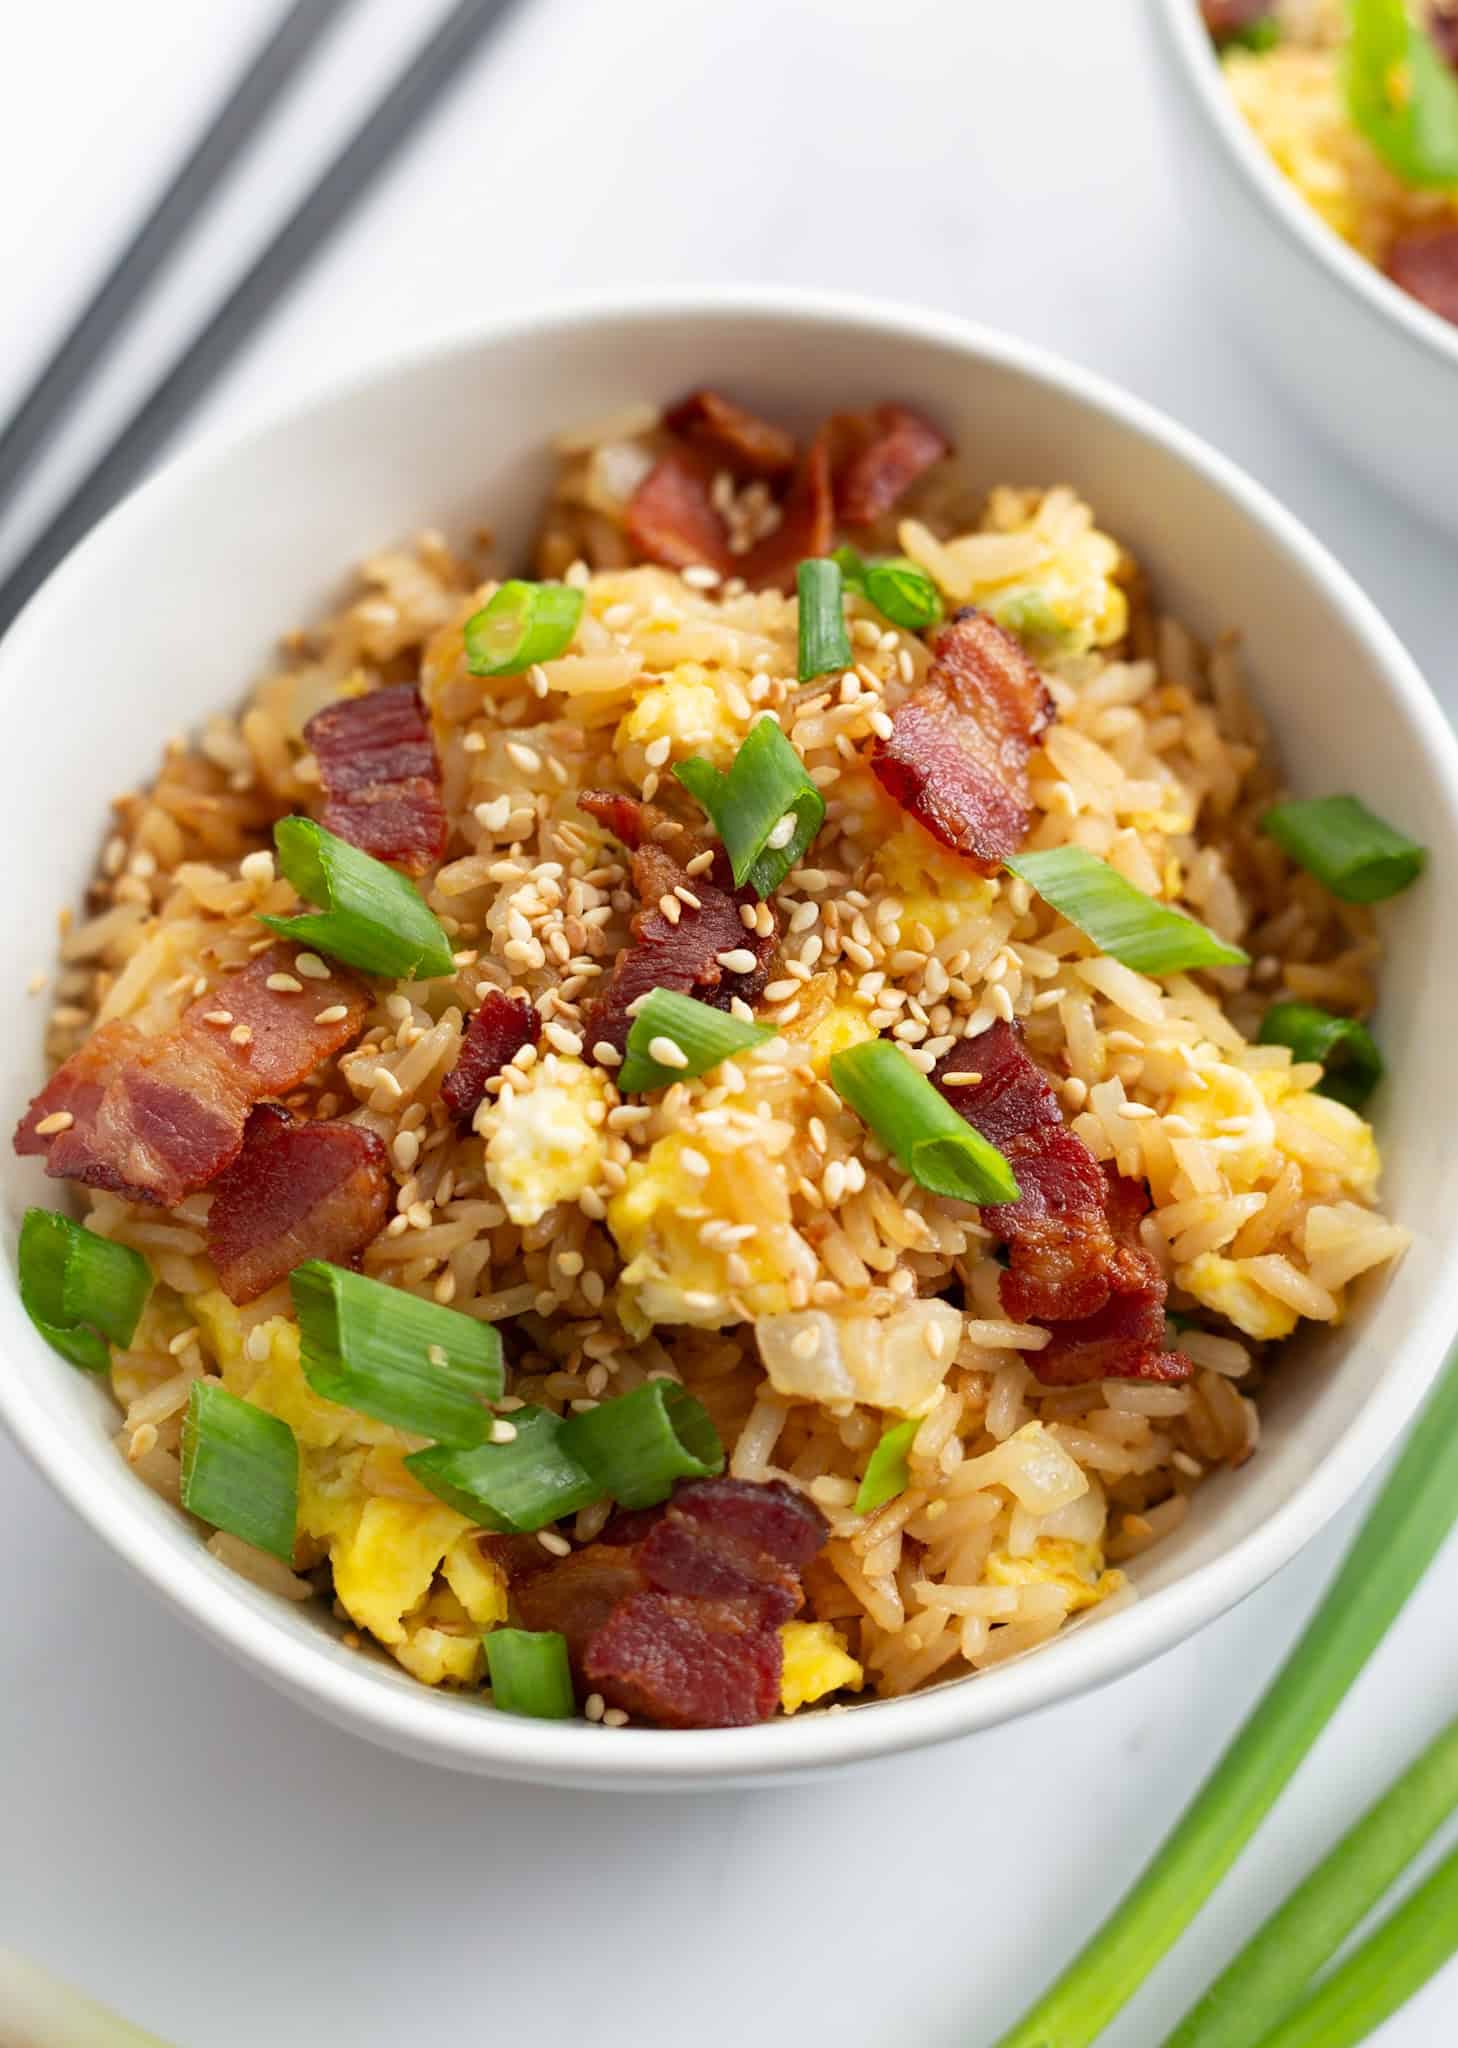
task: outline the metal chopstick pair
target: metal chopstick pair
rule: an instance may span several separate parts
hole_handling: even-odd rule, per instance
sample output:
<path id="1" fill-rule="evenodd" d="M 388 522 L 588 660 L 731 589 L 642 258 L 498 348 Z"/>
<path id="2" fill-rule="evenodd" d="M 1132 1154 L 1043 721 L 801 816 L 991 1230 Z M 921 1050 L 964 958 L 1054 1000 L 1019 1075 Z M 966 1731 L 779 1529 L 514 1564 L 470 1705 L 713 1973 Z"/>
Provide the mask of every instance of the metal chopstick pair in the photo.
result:
<path id="1" fill-rule="evenodd" d="M 184 349 L 0 586 L 0 634 L 62 557 L 142 475 L 203 394 L 276 305 L 463 69 L 481 39 L 509 10 L 515 0 L 458 0 L 190 344 Z M 198 144 L 0 435 L 0 502 L 48 437 L 122 322 L 283 90 L 289 78 L 347 0 L 299 0 L 253 61 L 209 131 Z"/>

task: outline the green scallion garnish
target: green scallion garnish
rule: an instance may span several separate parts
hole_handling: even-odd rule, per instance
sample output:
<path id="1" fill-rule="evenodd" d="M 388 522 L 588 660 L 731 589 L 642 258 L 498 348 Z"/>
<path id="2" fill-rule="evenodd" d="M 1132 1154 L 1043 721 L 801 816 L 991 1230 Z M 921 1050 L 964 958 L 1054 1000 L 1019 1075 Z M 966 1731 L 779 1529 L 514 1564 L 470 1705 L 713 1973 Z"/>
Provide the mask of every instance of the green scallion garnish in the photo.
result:
<path id="1" fill-rule="evenodd" d="M 626 1094 L 653 1092 L 712 1070 L 728 1057 L 767 1040 L 772 1035 L 768 1029 L 751 1024 L 690 997 L 655 988 L 632 1019 L 623 1060 L 614 1078 L 619 1092 Z"/>
<path id="2" fill-rule="evenodd" d="M 899 556 L 868 562 L 853 547 L 838 547 L 830 558 L 839 566 L 845 586 L 862 594 L 894 624 L 911 631 L 922 631 L 940 621 L 945 613 L 941 597 L 933 578 L 907 557 Z"/>
<path id="3" fill-rule="evenodd" d="M 569 1719 L 575 1714 L 575 1699 L 565 1638 L 558 1632 L 495 1628 L 484 1636 L 484 1648 L 494 1705 L 500 1710 L 537 1718 Z"/>
<path id="4" fill-rule="evenodd" d="M 1444 186 L 1458 181 L 1458 82 L 1431 38 L 1401 0 L 1350 0 L 1350 30 L 1343 58 L 1343 80 L 1347 109 L 1355 126 L 1398 178 L 1410 186 Z"/>
<path id="5" fill-rule="evenodd" d="M 1297 864 L 1305 868 L 1333 894 L 1345 901 L 1368 903 L 1385 900 L 1412 884 L 1426 861 L 1426 850 L 1378 818 L 1355 796 L 1343 795 L 1282 803 L 1268 810 L 1260 820 L 1262 827 Z"/>
<path id="6" fill-rule="evenodd" d="M 54 1212 L 31 1207 L 23 1219 L 18 1248 L 19 1289 L 23 1306 L 33 1323 L 54 1349 L 74 1364 L 88 1371 L 106 1371 L 110 1362 L 110 1343 L 125 1347 L 131 1341 L 153 1282 L 147 1262 L 136 1250 L 109 1241 Z"/>
<path id="7" fill-rule="evenodd" d="M 1021 1192 L 1007 1159 L 957 1112 L 893 1041 L 874 1038 L 834 1054 L 828 1076 L 837 1093 L 874 1133 L 918 1184 L 939 1195 L 982 1205 L 994 1205 L 1017 1200 Z"/>
<path id="8" fill-rule="evenodd" d="M 1130 968 L 1153 976 L 1197 968 L 1248 963 L 1246 952 L 1222 940 L 1196 920 L 1146 895 L 1106 862 L 1082 847 L 1065 846 L 1008 857 L 1006 867 L 1031 885 L 1062 916 L 1093 940 L 1102 952 Z"/>
<path id="9" fill-rule="evenodd" d="M 501 1341 L 495 1326 L 337 1266 L 313 1259 L 295 1268 L 288 1282 L 300 1328 L 302 1369 L 311 1388 L 322 1397 L 405 1431 L 459 1449 L 486 1442 L 494 1420 L 485 1405 L 501 1396 L 504 1385 Z"/>
<path id="10" fill-rule="evenodd" d="M 537 663 L 554 660 L 565 652 L 574 637 L 583 610 L 584 594 L 580 589 L 554 582 L 537 583 L 513 579 L 502 583 L 485 606 L 467 621 L 464 632 L 467 666 L 472 674 L 485 677 L 517 674 Z"/>
<path id="11" fill-rule="evenodd" d="M 509 1442 L 490 1441 L 471 1449 L 454 1449 L 437 1445 L 406 1457 L 405 1466 L 427 1489 L 479 1526 L 505 1533 L 532 1533 L 599 1500 L 606 1489 L 563 1448 L 563 1418 L 537 1407 L 525 1406 L 504 1419 L 516 1433 Z"/>
<path id="12" fill-rule="evenodd" d="M 826 813 L 825 800 L 805 769 L 802 759 L 774 719 L 766 715 L 757 722 L 739 748 L 727 774 L 701 755 L 689 758 L 673 769 L 677 779 L 699 802 L 712 821 L 729 856 L 735 885 L 752 887 L 761 900 L 768 898 L 801 859 L 820 829 Z"/>
<path id="13" fill-rule="evenodd" d="M 850 668 L 854 659 L 844 614 L 843 581 L 839 564 L 831 557 L 816 557 L 802 561 L 797 568 L 798 616 L 798 676 L 804 682 L 828 672 Z"/>
<path id="14" fill-rule="evenodd" d="M 1458 1515 L 1458 1361 L 1452 1358 L 1312 1622 L 1239 1733 L 1142 1876 L 1050 1989 L 995 2045 L 1001 2048 L 1088 2048 L 1194 1917 L 1229 1869 L 1309 1751 L 1429 1565 Z M 1297 2037 L 1309 2048 L 1338 2048 L 1354 2036 L 1318 2031 Z M 1271 2014 L 1252 2037 L 1264 2045 Z"/>
<path id="15" fill-rule="evenodd" d="M 562 1448 L 597 1480 L 599 1493 L 607 1493 L 623 1508 L 649 1507 L 667 1498 L 677 1479 L 711 1477 L 724 1469 L 724 1450 L 708 1413 L 698 1401 L 673 1381 L 651 1380 L 631 1392 L 569 1417 L 562 1427 Z"/>
<path id="16" fill-rule="evenodd" d="M 1242 48 L 1254 54 L 1264 54 L 1277 47 L 1281 39 L 1280 25 L 1274 16 L 1266 15 L 1229 31 L 1218 38 L 1219 47 L 1222 52 L 1233 47 Z"/>
<path id="17" fill-rule="evenodd" d="M 299 1454 L 293 1431 L 278 1417 L 230 1393 L 215 1380 L 197 1380 L 192 1385 L 182 1431 L 181 1494 L 182 1506 L 202 1520 L 287 1563 L 291 1563 L 297 1514 Z"/>
<path id="18" fill-rule="evenodd" d="M 1368 1028 L 1355 1019 L 1334 1015 L 1308 1003 L 1292 1001 L 1275 1004 L 1264 1015 L 1259 1032 L 1259 1043 L 1289 1046 L 1297 1062 L 1318 1061 L 1325 1071 L 1316 1091 L 1359 1110 L 1383 1076 L 1384 1063 Z"/>
<path id="19" fill-rule="evenodd" d="M 921 1424 L 918 1418 L 909 1418 L 889 1427 L 880 1438 L 868 1462 L 855 1499 L 854 1507 L 856 1514 L 870 1514 L 906 1490 L 909 1484 L 908 1453 Z"/>
<path id="20" fill-rule="evenodd" d="M 283 936 L 367 972 L 405 981 L 451 975 L 454 967 L 449 939 L 409 879 L 307 818 L 294 815 L 277 823 L 274 834 L 280 870 L 302 897 L 322 907 L 317 911 L 287 918 L 264 915 L 259 921 Z"/>

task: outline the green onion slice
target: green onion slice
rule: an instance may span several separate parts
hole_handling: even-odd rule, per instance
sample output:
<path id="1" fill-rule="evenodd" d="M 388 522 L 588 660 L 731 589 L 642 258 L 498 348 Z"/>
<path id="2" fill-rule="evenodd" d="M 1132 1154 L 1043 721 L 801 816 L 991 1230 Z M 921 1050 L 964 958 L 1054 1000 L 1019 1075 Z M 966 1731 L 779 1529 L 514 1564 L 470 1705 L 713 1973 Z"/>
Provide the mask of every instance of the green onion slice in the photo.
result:
<path id="1" fill-rule="evenodd" d="M 131 1341 L 153 1282 L 147 1262 L 137 1251 L 105 1239 L 54 1212 L 31 1207 L 23 1219 L 18 1248 L 19 1284 L 22 1303 L 33 1323 L 54 1349 L 74 1364 L 88 1371 L 106 1371 L 110 1362 L 109 1342 L 124 1347 Z"/>
<path id="2" fill-rule="evenodd" d="M 944 1196 L 973 1203 L 994 1205 L 1017 1200 L 1022 1193 L 1006 1158 L 963 1119 L 893 1041 L 874 1038 L 833 1055 L 828 1069 L 832 1086 L 921 1186 Z"/>
<path id="3" fill-rule="evenodd" d="M 1401 180 L 1414 186 L 1442 186 L 1458 180 L 1458 82 L 1429 35 L 1410 17 L 1403 0 L 1351 0 L 1350 31 L 1343 62 L 1343 81 L 1348 112 L 1356 127 Z"/>
<path id="4" fill-rule="evenodd" d="M 844 614 L 843 581 L 839 563 L 831 557 L 816 557 L 802 561 L 797 568 L 798 615 L 798 677 L 803 683 L 827 672 L 851 667 L 854 659 Z"/>
<path id="5" fill-rule="evenodd" d="M 293 1432 L 283 1420 L 232 1394 L 215 1381 L 197 1379 L 192 1386 L 182 1432 L 181 1495 L 183 1507 L 202 1520 L 288 1563 L 292 1560 L 297 1510 L 299 1455 Z"/>
<path id="6" fill-rule="evenodd" d="M 941 596 L 932 578 L 908 557 L 898 556 L 868 563 L 853 547 L 841 546 L 829 558 L 839 567 L 845 587 L 860 592 L 894 624 L 911 631 L 922 631 L 939 622 L 945 612 Z"/>
<path id="7" fill-rule="evenodd" d="M 704 757 L 694 756 L 677 765 L 674 776 L 693 795 L 711 819 L 728 854 L 736 886 L 750 885 L 761 899 L 768 898 L 801 859 L 821 828 L 826 810 L 824 797 L 810 778 L 800 756 L 772 717 L 763 717 L 751 728 L 726 774 Z"/>
<path id="8" fill-rule="evenodd" d="M 584 605 L 583 591 L 564 584 L 508 580 L 499 587 L 485 606 L 467 621 L 464 632 L 467 666 L 473 675 L 490 677 L 520 673 L 533 664 L 555 659 L 566 651 L 576 631 Z"/>
<path id="9" fill-rule="evenodd" d="M 771 1038 L 768 1028 L 753 1025 L 690 997 L 659 988 L 652 991 L 632 1019 L 624 1059 L 614 1078 L 618 1090 L 625 1094 L 653 1092 L 712 1070 L 727 1058 Z M 684 1055 L 681 1065 L 658 1059 L 652 1048 L 662 1038 Z"/>
<path id="10" fill-rule="evenodd" d="M 280 869 L 302 898 L 322 906 L 318 912 L 289 917 L 261 916 L 261 922 L 278 933 L 364 971 L 393 979 L 414 980 L 450 975 L 454 970 L 450 942 L 409 879 L 305 817 L 292 816 L 277 823 L 274 834 Z"/>
<path id="11" fill-rule="evenodd" d="M 1199 922 L 1144 894 L 1107 863 L 1082 847 L 1066 846 L 1008 857 L 1006 867 L 1026 881 L 1065 918 L 1092 939 L 1102 952 L 1133 969 L 1155 976 L 1195 968 L 1247 963 L 1247 953 L 1225 942 Z"/>
<path id="12" fill-rule="evenodd" d="M 527 1405 L 508 1417 L 517 1434 L 509 1443 L 488 1442 L 467 1450 L 437 1445 L 406 1457 L 405 1466 L 427 1489 L 479 1526 L 505 1533 L 532 1533 L 599 1500 L 605 1489 L 562 1446 L 563 1418 L 537 1407 Z"/>
<path id="13" fill-rule="evenodd" d="M 888 1428 L 880 1438 L 869 1460 L 855 1499 L 854 1507 L 856 1514 L 870 1514 L 906 1490 L 909 1483 L 908 1453 L 921 1424 L 919 1418 L 909 1418 Z"/>
<path id="14" fill-rule="evenodd" d="M 1337 1016 L 1301 1001 L 1274 1004 L 1266 1013 L 1259 1029 L 1259 1043 L 1288 1045 L 1297 1061 L 1316 1061 L 1326 1069 L 1317 1090 L 1355 1110 L 1361 1108 L 1382 1077 L 1385 1065 L 1370 1032 L 1358 1020 Z"/>
<path id="15" fill-rule="evenodd" d="M 500 1397 L 504 1386 L 501 1340 L 494 1326 L 340 1267 L 313 1259 L 293 1269 L 289 1286 L 300 1327 L 302 1368 L 310 1386 L 319 1396 L 408 1432 L 460 1449 L 486 1442 L 493 1419 L 484 1405 Z"/>
<path id="16" fill-rule="evenodd" d="M 575 1699 L 565 1638 L 558 1632 L 495 1628 L 484 1636 L 484 1647 L 494 1704 L 499 1710 L 538 1718 L 569 1719 L 575 1714 Z"/>
<path id="17" fill-rule="evenodd" d="M 1426 861 L 1426 850 L 1372 813 L 1353 795 L 1285 802 L 1268 810 L 1260 820 L 1263 828 L 1291 858 L 1317 878 L 1333 894 L 1347 902 L 1370 903 L 1387 899 L 1413 883 Z"/>
<path id="18" fill-rule="evenodd" d="M 856 549 L 848 545 L 841 545 L 834 549 L 828 559 L 834 562 L 840 570 L 844 587 L 865 594 L 865 581 L 867 565 L 864 559 Z"/>
<path id="19" fill-rule="evenodd" d="M 673 1381 L 651 1380 L 629 1393 L 569 1417 L 562 1427 L 561 1445 L 598 1483 L 598 1493 L 608 1493 L 621 1507 L 633 1509 L 653 1506 L 667 1498 L 678 1478 L 710 1477 L 722 1471 L 725 1460 L 722 1444 L 705 1408 Z"/>

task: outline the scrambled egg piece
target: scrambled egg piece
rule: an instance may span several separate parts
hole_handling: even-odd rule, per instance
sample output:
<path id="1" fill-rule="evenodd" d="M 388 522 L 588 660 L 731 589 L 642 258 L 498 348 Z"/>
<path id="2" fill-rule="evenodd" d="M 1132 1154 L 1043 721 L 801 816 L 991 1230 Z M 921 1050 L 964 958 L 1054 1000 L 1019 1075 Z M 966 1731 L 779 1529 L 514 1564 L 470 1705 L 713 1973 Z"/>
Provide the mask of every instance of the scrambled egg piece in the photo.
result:
<path id="1" fill-rule="evenodd" d="M 1091 512 L 1064 486 L 1038 496 L 1005 488 L 994 492 L 989 507 L 989 529 L 944 543 L 916 520 L 902 521 L 899 538 L 906 553 L 928 570 L 943 591 L 957 603 L 973 603 L 1037 652 L 1051 654 L 1083 653 L 1119 641 L 1128 627 L 1128 601 L 1115 576 L 1124 559 L 1117 542 L 1093 527 Z"/>
<path id="2" fill-rule="evenodd" d="M 1057 1585 L 1069 1595 L 1071 1613 L 1093 1606 L 1120 1590 L 1126 1582 L 1123 1572 L 1104 1568 L 1102 1552 L 1097 1544 L 1075 1542 L 1064 1538 L 1040 1536 L 1031 1554 L 1016 1557 L 1004 1551 L 993 1551 L 986 1560 L 985 1575 L 991 1584 L 1013 1588 L 1037 1584 Z"/>
<path id="3" fill-rule="evenodd" d="M 1208 1251 L 1175 1272 L 1178 1284 L 1206 1306 L 1218 1312 L 1246 1334 L 1258 1340 L 1274 1341 L 1290 1334 L 1298 1322 L 1297 1312 L 1262 1289 L 1242 1268 L 1241 1263 Z"/>
<path id="4" fill-rule="evenodd" d="M 817 1011 L 802 1015 L 790 1029 L 790 1035 L 801 1037 L 810 1049 L 813 1072 L 822 1079 L 828 1074 L 830 1061 L 837 1053 L 876 1035 L 869 1023 L 866 1006 L 844 1001 L 831 1000 Z"/>
<path id="5" fill-rule="evenodd" d="M 789 1400 L 805 1400 L 843 1408 L 858 1402 L 907 1416 L 925 1414 L 935 1402 L 956 1356 L 962 1333 L 962 1314 L 949 1303 L 934 1299 L 914 1300 L 885 1318 L 853 1313 L 836 1317 L 820 1309 L 759 1317 L 755 1334 L 764 1368 L 775 1391 Z"/>
<path id="6" fill-rule="evenodd" d="M 1261 1066 L 1249 1072 L 1234 1064 L 1214 1063 L 1198 1068 L 1198 1079 L 1185 1080 L 1170 1098 L 1169 1111 L 1183 1117 L 1216 1157 L 1234 1193 L 1268 1182 L 1283 1153 L 1295 1159 L 1307 1175 L 1332 1179 L 1359 1199 L 1374 1197 L 1381 1170 L 1380 1154 L 1371 1127 L 1353 1110 L 1292 1081 L 1289 1067 Z"/>
<path id="7" fill-rule="evenodd" d="M 943 851 L 927 832 L 898 822 L 878 845 L 877 864 L 886 879 L 889 891 L 904 905 L 900 923 L 904 936 L 912 922 L 922 922 L 937 940 L 990 906 L 996 893 L 996 883 L 969 871 L 966 865 Z"/>
<path id="8" fill-rule="evenodd" d="M 783 1649 L 783 1667 L 781 1683 L 781 1707 L 786 1714 L 793 1714 L 798 1708 L 839 1689 L 860 1690 L 865 1680 L 862 1666 L 850 1655 L 842 1636 L 830 1623 L 794 1621 L 783 1624 L 779 1631 Z"/>
<path id="9" fill-rule="evenodd" d="M 641 786 L 649 768 L 645 749 L 656 740 L 667 737 L 671 761 L 703 754 L 721 768 L 728 769 L 744 733 L 715 686 L 710 671 L 696 661 L 678 663 L 665 677 L 652 679 L 637 695 L 634 709 L 620 722 L 614 748 L 627 775 Z"/>
<path id="10" fill-rule="evenodd" d="M 603 1128 L 607 1113 L 605 1081 L 600 1070 L 576 1059 L 549 1054 L 477 1112 L 476 1129 L 486 1143 L 486 1177 L 502 1201 L 512 1222 L 524 1226 L 536 1223 L 556 1204 L 573 1202 L 596 1180 L 605 1156 Z"/>

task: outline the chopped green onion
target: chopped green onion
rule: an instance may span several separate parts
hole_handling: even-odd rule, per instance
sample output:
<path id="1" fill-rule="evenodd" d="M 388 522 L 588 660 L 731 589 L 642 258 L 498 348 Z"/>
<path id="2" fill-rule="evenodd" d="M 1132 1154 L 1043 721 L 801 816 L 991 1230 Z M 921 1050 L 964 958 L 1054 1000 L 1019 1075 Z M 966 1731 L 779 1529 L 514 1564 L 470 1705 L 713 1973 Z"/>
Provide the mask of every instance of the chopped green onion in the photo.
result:
<path id="1" fill-rule="evenodd" d="M 729 1057 L 771 1038 L 768 1028 L 753 1025 L 690 997 L 659 988 L 651 991 L 634 1016 L 629 1031 L 624 1059 L 614 1078 L 618 1090 L 625 1094 L 653 1092 L 708 1072 Z"/>
<path id="2" fill-rule="evenodd" d="M 893 1041 L 874 1038 L 837 1053 L 829 1063 L 831 1085 L 920 1185 L 949 1198 L 992 1205 L 1017 1200 L 1021 1192 L 1008 1161 L 950 1105 Z"/>
<path id="3" fill-rule="evenodd" d="M 829 558 L 840 570 L 845 587 L 860 592 L 894 624 L 913 631 L 921 631 L 942 619 L 944 607 L 935 583 L 923 569 L 902 555 L 868 563 L 853 547 L 841 546 Z"/>
<path id="4" fill-rule="evenodd" d="M 864 594 L 867 564 L 858 551 L 849 545 L 842 545 L 835 548 L 829 558 L 840 568 L 844 587 Z"/>
<path id="5" fill-rule="evenodd" d="M 870 1514 L 906 1490 L 909 1484 L 908 1451 L 921 1425 L 919 1418 L 909 1418 L 888 1428 L 880 1438 L 869 1460 L 854 1502 L 854 1511 L 860 1515 Z"/>
<path id="6" fill-rule="evenodd" d="M 833 558 L 817 557 L 800 562 L 797 572 L 798 612 L 798 673 L 800 681 L 808 681 L 826 672 L 851 668 L 854 659 L 845 620 L 841 569 Z"/>
<path id="7" fill-rule="evenodd" d="M 1058 649 L 1070 643 L 1075 636 L 1072 628 L 1055 610 L 1046 592 L 1040 586 L 1011 593 L 988 603 L 986 609 L 997 624 L 1029 645 Z"/>
<path id="8" fill-rule="evenodd" d="M 292 1559 L 297 1513 L 299 1454 L 293 1431 L 278 1417 L 234 1395 L 215 1380 L 194 1380 L 183 1425 L 180 1492 L 183 1507 L 204 1521 L 289 1564 Z"/>
<path id="9" fill-rule="evenodd" d="M 1008 857 L 1006 867 L 1031 885 L 1059 913 L 1095 942 L 1102 952 L 1131 968 L 1154 976 L 1195 968 L 1247 963 L 1248 954 L 1222 940 L 1197 921 L 1146 895 L 1099 857 L 1076 845 Z"/>
<path id="10" fill-rule="evenodd" d="M 322 906 L 318 912 L 285 918 L 265 914 L 259 921 L 288 939 L 314 948 L 359 969 L 393 979 L 414 980 L 449 975 L 455 970 L 449 939 L 413 884 L 404 876 L 309 819 L 293 815 L 277 823 L 274 833 L 280 869 L 302 898 Z"/>
<path id="11" fill-rule="evenodd" d="M 1222 52 L 1233 47 L 1240 47 L 1254 54 L 1265 54 L 1278 45 L 1281 39 L 1280 24 L 1274 16 L 1266 15 L 1229 31 L 1217 39 Z"/>
<path id="12" fill-rule="evenodd" d="M 1259 1029 L 1259 1043 L 1289 1046 L 1298 1062 L 1318 1061 L 1326 1071 L 1316 1090 L 1354 1109 L 1360 1109 L 1382 1077 L 1385 1065 L 1370 1032 L 1357 1020 L 1331 1014 L 1314 1005 L 1294 1001 L 1275 1004 L 1266 1012 Z"/>
<path id="13" fill-rule="evenodd" d="M 1312 1871 L 1218 1977 L 1167 2040 L 1164 2048 L 1257 2048 L 1269 2039 L 1268 2029 L 1292 2013 L 1319 1972 L 1458 1805 L 1458 1721 L 1453 1721 Z M 1449 1942 L 1458 1941 L 1458 1920 L 1449 1920 Z"/>
<path id="14" fill-rule="evenodd" d="M 539 1718 L 568 1719 L 575 1714 L 575 1699 L 565 1638 L 558 1632 L 494 1628 L 483 1639 L 494 1705 L 502 1711 Z"/>
<path id="15" fill-rule="evenodd" d="M 1343 79 L 1347 109 L 1354 124 L 1395 174 L 1407 185 L 1442 186 L 1458 181 L 1458 82 L 1429 35 L 1410 16 L 1403 0 L 1352 0 L 1350 32 L 1343 61 Z"/>
<path id="16" fill-rule="evenodd" d="M 1426 850 L 1385 823 L 1352 795 L 1286 802 L 1269 809 L 1260 820 L 1263 828 L 1296 863 L 1300 864 L 1333 894 L 1345 901 L 1369 903 L 1387 899 L 1412 884 L 1426 861 Z"/>
<path id="17" fill-rule="evenodd" d="M 464 637 L 468 669 L 473 675 L 489 677 L 518 674 L 536 663 L 554 660 L 566 651 L 576 631 L 584 605 L 583 591 L 561 583 L 509 580 L 501 584 L 485 606 L 466 622 Z"/>
<path id="18" fill-rule="evenodd" d="M 1241 1730 L 1142 1876 L 1046 1994 L 1001 2039 L 995 2048 L 1088 2048 L 1198 1912 L 1284 1789 L 1429 1565 L 1458 1515 L 1458 1358 L 1454 1354 L 1313 1620 Z M 1335 2035 L 1307 2037 L 1307 2048 L 1345 2040 Z"/>
<path id="19" fill-rule="evenodd" d="M 609 1495 L 623 1508 L 653 1506 L 668 1497 L 677 1478 L 711 1477 L 724 1469 L 724 1451 L 711 1419 L 702 1405 L 675 1382 L 654 1379 L 627 1393 L 571 1416 L 562 1427 L 562 1447 L 598 1481 L 598 1491 Z"/>
<path id="20" fill-rule="evenodd" d="M 61 1355 L 87 1371 L 106 1371 L 110 1362 L 109 1342 L 124 1347 L 131 1341 L 153 1282 L 147 1262 L 137 1251 L 102 1238 L 60 1214 L 32 1207 L 23 1218 L 18 1251 L 19 1285 L 22 1303 L 36 1328 Z"/>
<path id="21" fill-rule="evenodd" d="M 486 1442 L 493 1422 L 485 1404 L 500 1397 L 504 1384 L 500 1335 L 492 1325 L 337 1266 L 313 1259 L 293 1269 L 289 1285 L 300 1328 L 302 1368 L 310 1387 L 322 1397 L 403 1430 L 452 1447 L 467 1448 Z"/>
<path id="22" fill-rule="evenodd" d="M 508 1418 L 516 1436 L 506 1443 L 490 1441 L 468 1450 L 436 1445 L 405 1457 L 404 1466 L 430 1491 L 479 1526 L 505 1533 L 532 1533 L 595 1502 L 605 1490 L 561 1445 L 562 1418 L 538 1407 L 525 1406 Z"/>
<path id="23" fill-rule="evenodd" d="M 750 885 L 761 899 L 768 898 L 801 859 L 821 827 L 827 810 L 824 797 L 810 778 L 800 756 L 772 717 L 760 718 L 737 751 L 727 775 L 702 756 L 691 757 L 674 768 L 675 776 L 703 807 L 713 823 L 728 854 L 736 886 Z"/>

